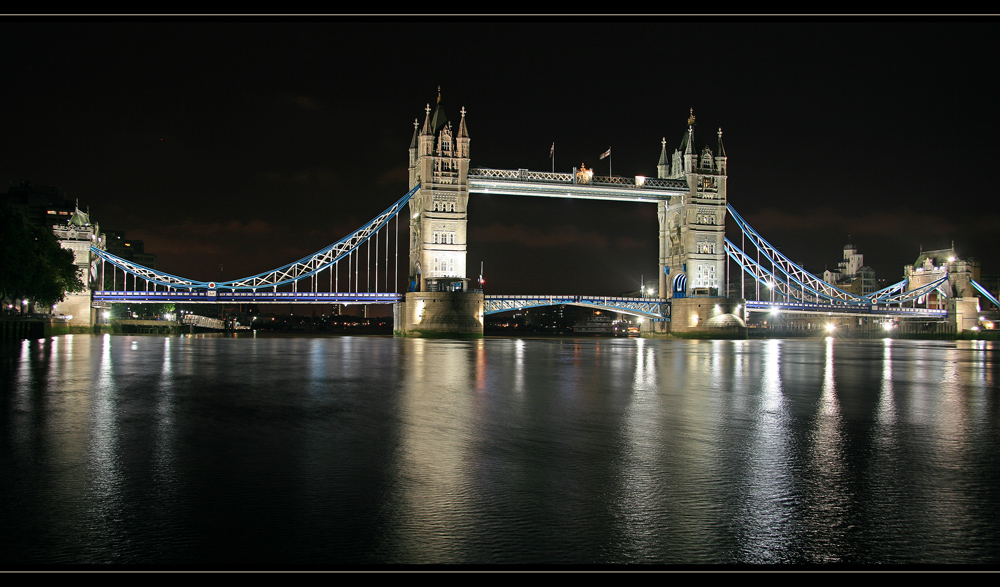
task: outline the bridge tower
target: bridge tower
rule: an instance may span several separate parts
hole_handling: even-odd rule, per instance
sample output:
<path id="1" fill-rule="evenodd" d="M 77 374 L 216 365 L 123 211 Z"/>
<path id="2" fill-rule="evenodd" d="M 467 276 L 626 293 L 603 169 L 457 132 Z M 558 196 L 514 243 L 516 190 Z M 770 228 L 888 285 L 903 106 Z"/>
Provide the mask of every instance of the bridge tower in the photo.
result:
<path id="1" fill-rule="evenodd" d="M 462 108 L 457 130 L 445 115 L 439 89 L 435 110 L 427 105 L 423 125 L 414 120 L 414 131 L 409 150 L 409 184 L 411 189 L 419 184 L 420 188 L 409 202 L 410 239 L 409 284 L 406 301 L 397 308 L 396 331 L 406 336 L 431 335 L 483 335 L 483 293 L 470 291 L 466 259 L 467 254 L 468 180 L 470 139 L 465 119 L 466 111 Z"/>
<path id="2" fill-rule="evenodd" d="M 687 194 L 671 197 L 669 202 L 658 203 L 659 237 L 660 297 L 672 299 L 672 330 L 697 328 L 714 315 L 730 313 L 737 304 L 719 300 L 729 295 L 725 290 L 726 255 L 724 246 L 727 196 L 727 160 L 719 128 L 716 152 L 704 145 L 700 153 L 695 145 L 695 117 L 692 109 L 688 121 L 688 127 L 679 146 L 669 159 L 664 138 L 658 168 L 658 178 L 686 180 L 689 190 Z"/>
<path id="3" fill-rule="evenodd" d="M 414 122 L 414 133 L 409 152 L 409 188 L 421 184 L 420 190 L 409 201 L 410 221 L 410 291 L 466 291 L 468 287 L 466 268 L 468 200 L 469 138 L 465 120 L 465 109 L 461 109 L 461 119 L 456 133 L 444 112 L 439 91 L 436 107 L 433 111 L 427 106 L 423 125 Z"/>
<path id="4" fill-rule="evenodd" d="M 91 298 L 91 292 L 96 282 L 96 272 L 92 267 L 93 257 L 90 247 L 95 246 L 102 250 L 106 248 L 105 236 L 101 233 L 97 223 L 91 223 L 89 213 L 82 212 L 77 205 L 72 216 L 66 224 L 57 224 L 52 226 L 53 232 L 62 248 L 72 251 L 80 280 L 84 285 L 84 290 L 76 292 L 67 292 L 65 299 L 53 308 L 53 314 L 68 316 L 67 325 L 73 327 L 91 327 L 95 324 Z"/>

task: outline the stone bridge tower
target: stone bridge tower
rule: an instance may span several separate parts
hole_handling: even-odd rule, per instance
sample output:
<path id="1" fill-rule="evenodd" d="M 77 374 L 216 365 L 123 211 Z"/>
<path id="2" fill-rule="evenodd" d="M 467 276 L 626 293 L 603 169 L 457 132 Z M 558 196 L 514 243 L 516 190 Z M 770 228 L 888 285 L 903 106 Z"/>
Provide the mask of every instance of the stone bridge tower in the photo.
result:
<path id="1" fill-rule="evenodd" d="M 463 107 L 457 130 L 445 116 L 439 89 L 435 110 L 427 106 L 423 124 L 414 123 L 414 131 L 409 150 L 409 184 L 411 189 L 419 184 L 420 188 L 409 201 L 410 242 L 409 285 L 404 302 L 395 306 L 394 325 L 395 334 L 403 336 L 483 336 L 484 300 L 481 290 L 472 291 L 467 274 L 467 242 L 469 147 L 470 141 Z"/>
<path id="2" fill-rule="evenodd" d="M 410 223 L 410 252 L 409 291 L 418 292 L 439 291 L 468 291 L 468 283 L 466 267 L 468 202 L 469 139 L 463 107 L 457 132 L 446 118 L 439 93 L 434 111 L 427 105 L 424 124 L 414 123 L 414 132 L 409 151 L 409 188 L 420 184 L 420 189 L 409 201 Z"/>
<path id="3" fill-rule="evenodd" d="M 659 235 L 660 297 L 672 299 L 672 330 L 698 328 L 706 325 L 705 321 L 719 315 L 732 313 L 738 303 L 726 301 L 726 253 L 724 248 L 727 195 L 727 160 L 719 128 L 716 152 L 705 146 L 699 152 L 695 144 L 695 118 L 692 110 L 688 120 L 688 127 L 679 146 L 669 159 L 664 138 L 658 168 L 658 178 L 687 181 L 688 193 L 658 204 Z"/>
<path id="4" fill-rule="evenodd" d="M 664 139 L 658 170 L 659 178 L 686 180 L 689 193 L 660 203 L 658 213 L 660 232 L 660 296 L 667 298 L 683 298 L 693 296 L 725 296 L 725 254 L 724 245 L 727 195 L 726 190 L 726 157 L 722 142 L 722 130 L 718 130 L 718 144 L 716 154 L 706 145 L 699 155 L 694 143 L 695 118 L 692 111 L 688 121 L 688 129 L 669 162 Z"/>

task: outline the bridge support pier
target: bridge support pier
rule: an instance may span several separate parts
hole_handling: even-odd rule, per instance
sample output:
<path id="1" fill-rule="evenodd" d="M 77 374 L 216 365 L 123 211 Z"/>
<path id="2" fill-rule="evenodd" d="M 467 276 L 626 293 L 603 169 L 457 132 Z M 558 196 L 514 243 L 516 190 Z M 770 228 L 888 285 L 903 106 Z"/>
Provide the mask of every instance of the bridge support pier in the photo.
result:
<path id="1" fill-rule="evenodd" d="M 480 293 L 448 292 L 408 292 L 405 296 L 405 301 L 394 305 L 394 332 L 396 336 L 410 337 L 479 338 L 483 336 L 484 314 L 484 295 Z"/>
<path id="2" fill-rule="evenodd" d="M 731 331 L 735 334 L 745 333 L 746 326 L 745 317 L 745 304 L 744 300 L 734 298 L 714 297 L 692 297 L 690 298 L 672 298 L 671 303 L 671 312 L 670 333 L 675 334 L 698 334 L 719 333 Z"/>
<path id="3" fill-rule="evenodd" d="M 980 311 L 979 298 L 970 296 L 966 297 L 950 298 L 947 302 L 947 306 L 948 320 L 956 326 L 956 334 L 973 328 L 979 325 L 979 313 Z"/>

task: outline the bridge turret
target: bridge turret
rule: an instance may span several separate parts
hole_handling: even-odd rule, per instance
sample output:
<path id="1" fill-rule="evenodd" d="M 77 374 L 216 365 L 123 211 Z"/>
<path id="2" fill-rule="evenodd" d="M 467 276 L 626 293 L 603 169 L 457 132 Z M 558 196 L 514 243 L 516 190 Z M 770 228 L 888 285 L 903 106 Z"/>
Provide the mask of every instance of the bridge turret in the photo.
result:
<path id="1" fill-rule="evenodd" d="M 715 159 L 716 161 L 716 172 L 721 175 L 725 176 L 727 173 L 727 159 L 723 145 L 721 126 L 718 130 L 718 145 Z"/>
<path id="2" fill-rule="evenodd" d="M 694 144 L 694 121 L 693 108 L 692 113 L 689 118 L 688 123 L 688 127 L 686 137 L 684 143 L 683 164 L 682 173 L 689 174 L 697 167 L 698 159 Z"/>
<path id="3" fill-rule="evenodd" d="M 414 119 L 414 130 L 409 149 L 409 170 L 410 174 L 409 183 L 411 187 L 420 181 L 413 176 L 416 170 L 417 155 L 419 134 L 419 123 L 417 119 Z"/>
<path id="4" fill-rule="evenodd" d="M 661 151 L 660 158 L 657 165 L 658 179 L 666 179 L 670 178 L 670 162 L 667 155 L 666 148 L 666 140 L 665 137 L 661 140 Z"/>

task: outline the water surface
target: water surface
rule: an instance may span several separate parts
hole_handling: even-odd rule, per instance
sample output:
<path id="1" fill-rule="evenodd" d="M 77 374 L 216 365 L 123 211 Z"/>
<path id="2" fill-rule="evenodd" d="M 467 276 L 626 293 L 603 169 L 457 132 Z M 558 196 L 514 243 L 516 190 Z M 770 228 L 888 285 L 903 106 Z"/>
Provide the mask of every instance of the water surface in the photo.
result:
<path id="1" fill-rule="evenodd" d="M 995 564 L 1000 562 L 1000 476 L 997 348 L 990 342 L 804 340 L 701 341 L 587 338 L 431 340 L 379 337 L 253 338 L 72 335 L 5 345 L 0 363 L 0 475 L 1 563 L 7 567 L 58 564 L 212 565 L 224 567 L 391 564 Z"/>

